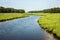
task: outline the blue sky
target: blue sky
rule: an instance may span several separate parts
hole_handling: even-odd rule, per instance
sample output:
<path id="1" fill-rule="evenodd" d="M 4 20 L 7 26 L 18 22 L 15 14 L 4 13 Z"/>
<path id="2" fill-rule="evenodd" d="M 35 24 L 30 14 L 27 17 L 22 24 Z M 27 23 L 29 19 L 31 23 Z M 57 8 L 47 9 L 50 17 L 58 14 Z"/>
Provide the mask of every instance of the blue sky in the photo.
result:
<path id="1" fill-rule="evenodd" d="M 60 7 L 60 0 L 0 0 L 0 6 L 6 7 L 10 7 L 18 9 L 25 9 L 25 11 L 36 10 L 42 10 L 47 8 Z"/>

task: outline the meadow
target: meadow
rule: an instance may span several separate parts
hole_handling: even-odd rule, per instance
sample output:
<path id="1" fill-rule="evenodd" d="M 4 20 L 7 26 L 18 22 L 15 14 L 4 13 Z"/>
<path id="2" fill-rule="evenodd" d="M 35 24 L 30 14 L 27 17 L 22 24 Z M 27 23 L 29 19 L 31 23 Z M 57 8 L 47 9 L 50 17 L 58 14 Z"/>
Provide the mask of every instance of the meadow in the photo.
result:
<path id="1" fill-rule="evenodd" d="M 29 16 L 28 14 L 22 13 L 0 13 L 0 22 L 10 20 L 18 18 L 21 18 Z"/>

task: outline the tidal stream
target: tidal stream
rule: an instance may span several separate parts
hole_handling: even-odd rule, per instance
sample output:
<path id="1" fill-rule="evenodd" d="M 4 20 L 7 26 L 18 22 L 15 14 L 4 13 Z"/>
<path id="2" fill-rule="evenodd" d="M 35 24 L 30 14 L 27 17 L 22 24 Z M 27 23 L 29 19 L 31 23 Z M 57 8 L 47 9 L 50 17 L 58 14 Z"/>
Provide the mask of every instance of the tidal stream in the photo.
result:
<path id="1" fill-rule="evenodd" d="M 40 16 L 28 16 L 30 17 L 21 18 L 8 21 L 2 22 L 0 22 L 0 40 L 46 40 L 45 31 L 41 28 L 37 22 L 37 21 L 39 17 Z"/>

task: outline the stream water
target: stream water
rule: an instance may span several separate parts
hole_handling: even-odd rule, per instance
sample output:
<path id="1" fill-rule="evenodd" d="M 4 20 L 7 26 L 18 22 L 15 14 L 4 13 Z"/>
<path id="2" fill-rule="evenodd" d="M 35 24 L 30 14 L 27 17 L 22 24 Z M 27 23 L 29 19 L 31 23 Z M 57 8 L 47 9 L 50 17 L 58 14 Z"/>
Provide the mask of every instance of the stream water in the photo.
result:
<path id="1" fill-rule="evenodd" d="M 28 16 L 30 17 L 21 18 L 8 21 L 2 22 L 0 22 L 0 40 L 45 40 L 45 35 L 44 37 L 45 33 L 43 29 L 41 29 L 41 28 L 37 22 L 37 18 L 38 20 L 39 16 Z"/>

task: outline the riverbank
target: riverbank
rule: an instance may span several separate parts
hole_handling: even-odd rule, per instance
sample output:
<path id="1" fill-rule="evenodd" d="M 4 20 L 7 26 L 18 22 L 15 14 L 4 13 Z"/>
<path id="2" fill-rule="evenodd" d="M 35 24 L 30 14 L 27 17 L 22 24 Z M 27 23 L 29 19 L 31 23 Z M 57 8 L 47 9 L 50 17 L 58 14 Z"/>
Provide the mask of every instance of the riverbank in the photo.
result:
<path id="1" fill-rule="evenodd" d="M 29 16 L 28 14 L 22 13 L 23 14 L 19 13 L 0 13 L 0 22 L 6 21 L 18 18 L 21 18 Z"/>
<path id="2" fill-rule="evenodd" d="M 60 28 L 60 14 L 58 13 L 56 14 L 42 14 L 44 15 L 40 18 L 38 20 L 39 25 L 48 32 L 54 35 L 54 37 L 58 38 L 59 40 L 60 38 L 60 30 L 59 32 Z"/>
<path id="3" fill-rule="evenodd" d="M 47 33 L 49 32 L 45 31 L 45 39 L 48 40 L 57 40 L 57 38 L 55 38 L 53 34 Z"/>

